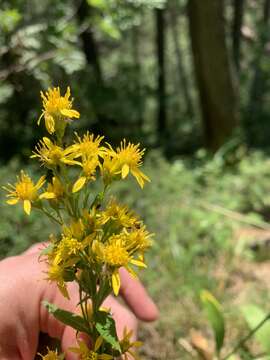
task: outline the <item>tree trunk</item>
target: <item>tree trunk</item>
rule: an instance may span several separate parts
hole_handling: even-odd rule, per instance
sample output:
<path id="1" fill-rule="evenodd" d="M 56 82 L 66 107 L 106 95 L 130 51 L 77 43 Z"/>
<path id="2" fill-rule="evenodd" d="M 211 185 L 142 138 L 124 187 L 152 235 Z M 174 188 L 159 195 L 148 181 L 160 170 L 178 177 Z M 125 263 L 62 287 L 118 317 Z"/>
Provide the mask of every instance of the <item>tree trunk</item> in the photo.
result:
<path id="1" fill-rule="evenodd" d="M 190 31 L 195 70 L 199 91 L 202 116 L 206 147 L 214 152 L 220 148 L 232 134 L 237 124 L 236 98 L 225 40 L 225 35 L 223 13 L 223 1 L 203 0 L 189 0 L 188 6 Z"/>
<path id="2" fill-rule="evenodd" d="M 138 122 L 139 132 L 143 131 L 142 130 L 143 124 L 143 112 L 144 108 L 143 103 L 143 97 L 141 79 L 142 75 L 141 70 L 141 64 L 139 50 L 139 42 L 140 38 L 139 33 L 139 27 L 135 26 L 134 26 L 132 30 L 132 50 L 134 63 L 136 74 L 136 89 L 138 96 Z"/>
<path id="3" fill-rule="evenodd" d="M 241 30 L 243 22 L 244 10 L 244 1 L 246 0 L 233 0 L 233 14 L 232 35 L 232 42 L 233 58 L 235 66 L 235 67 L 238 73 L 240 72 L 241 49 Z"/>
<path id="4" fill-rule="evenodd" d="M 250 100 L 249 100 L 251 112 L 250 114 L 252 118 L 257 109 L 259 105 L 260 107 L 261 97 L 264 92 L 265 81 L 264 80 L 264 76 L 261 65 L 262 60 L 264 55 L 265 49 L 266 44 L 269 38 L 269 34 L 268 32 L 269 28 L 270 8 L 270 0 L 265 0 L 263 9 L 262 20 L 263 29 L 261 32 L 259 42 L 259 48 L 257 52 L 257 56 L 254 61 L 255 69 L 254 78 L 251 86 L 250 95 Z"/>
<path id="5" fill-rule="evenodd" d="M 268 53 L 267 44 L 269 40 L 269 35 L 270 25 L 269 27 L 270 0 L 265 0 L 262 12 L 261 22 L 259 25 L 259 29 L 260 29 L 256 43 L 256 49 L 253 64 L 253 71 L 249 94 L 247 110 L 245 120 L 246 139 L 251 146 L 259 144 L 261 145 L 269 146 L 269 132 L 267 131 L 269 127 L 268 123 L 266 119 L 269 118 L 268 111 L 268 106 L 264 100 L 264 95 L 267 90 L 267 84 L 269 81 L 268 71 L 262 66 Z M 262 121 L 261 123 L 258 127 L 258 121 Z"/>
<path id="6" fill-rule="evenodd" d="M 179 38 L 177 28 L 177 19 L 174 8 L 171 8 L 169 13 L 170 15 L 170 19 L 172 35 L 174 45 L 177 64 L 178 70 L 177 72 L 180 92 L 182 89 L 183 93 L 186 107 L 185 112 L 188 118 L 189 117 L 193 117 L 194 114 L 191 96 L 189 90 L 189 86 L 187 77 L 183 62 L 183 56 L 179 41 Z"/>
<path id="7" fill-rule="evenodd" d="M 156 46 L 158 66 L 158 84 L 157 89 L 158 105 L 157 128 L 158 133 L 161 140 L 164 136 L 166 129 L 166 92 L 165 85 L 166 87 L 165 80 L 165 28 L 164 9 L 155 9 L 156 25 Z"/>
<path id="8" fill-rule="evenodd" d="M 89 24 L 80 34 L 80 36 L 82 43 L 83 50 L 88 64 L 92 66 L 96 79 L 99 84 L 103 83 L 102 73 L 101 68 L 99 55 L 98 46 L 95 40 L 93 32 Z M 77 12 L 77 15 L 80 25 L 84 25 L 86 20 L 91 16 L 91 8 L 88 4 L 86 0 L 82 0 Z"/>

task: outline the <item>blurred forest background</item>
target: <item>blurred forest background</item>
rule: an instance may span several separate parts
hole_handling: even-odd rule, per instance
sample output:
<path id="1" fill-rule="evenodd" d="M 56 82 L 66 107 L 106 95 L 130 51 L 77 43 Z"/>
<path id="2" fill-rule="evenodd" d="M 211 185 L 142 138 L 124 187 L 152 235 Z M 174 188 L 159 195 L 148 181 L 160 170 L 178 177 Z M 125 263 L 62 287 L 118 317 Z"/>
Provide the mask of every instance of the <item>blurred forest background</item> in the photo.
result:
<path id="1" fill-rule="evenodd" d="M 107 140 L 116 144 L 124 137 L 147 148 L 145 171 L 153 181 L 142 193 L 133 182 L 118 185 L 115 189 L 126 204 L 133 206 L 156 235 L 156 241 L 149 259 L 149 269 L 143 274 L 145 282 L 161 310 L 160 320 L 155 324 L 143 325 L 140 336 L 145 342 L 141 355 L 144 360 L 212 359 L 213 335 L 202 311 L 199 295 L 201 289 L 209 289 L 222 303 L 226 320 L 227 332 L 224 354 L 230 350 L 239 337 L 248 331 L 245 306 L 252 304 L 267 312 L 270 308 L 270 158 L 270 0 L 10 0 L 0 0 L 0 183 L 14 182 L 17 171 L 23 167 L 37 178 L 39 169 L 29 161 L 29 156 L 37 141 L 44 133 L 44 128 L 35 126 L 42 106 L 38 92 L 52 86 L 70 87 L 75 98 L 74 106 L 83 115 L 75 125 L 78 132 L 88 129 L 97 134 L 104 134 Z M 0 247 L 0 258 L 18 253 L 34 242 L 46 240 L 53 227 L 35 213 L 26 219 L 20 208 L 9 207 L 4 204 L 4 194 L 1 194 Z M 236 359 L 254 359 L 258 353 L 269 356 L 270 349 L 262 345 L 257 337 L 240 348 Z"/>

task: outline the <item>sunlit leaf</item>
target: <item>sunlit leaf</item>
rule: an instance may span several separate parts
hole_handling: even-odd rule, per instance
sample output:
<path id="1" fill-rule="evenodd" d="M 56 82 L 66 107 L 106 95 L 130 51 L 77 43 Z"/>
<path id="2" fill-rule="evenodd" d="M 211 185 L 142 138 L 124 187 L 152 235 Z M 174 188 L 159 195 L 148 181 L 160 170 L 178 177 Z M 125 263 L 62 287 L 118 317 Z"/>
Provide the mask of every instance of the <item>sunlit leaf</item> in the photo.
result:
<path id="1" fill-rule="evenodd" d="M 213 330 L 215 336 L 216 350 L 219 353 L 223 345 L 225 333 L 225 324 L 221 306 L 217 300 L 211 293 L 206 290 L 202 290 L 200 295 L 202 303 L 207 315 L 209 323 L 210 323 Z"/>
<path id="2" fill-rule="evenodd" d="M 251 330 L 255 329 L 267 316 L 268 314 L 263 310 L 259 307 L 255 305 L 249 304 L 250 305 L 245 305 L 241 307 L 241 310 Z M 261 345 L 265 352 L 266 351 L 269 355 L 270 353 L 270 322 L 268 319 L 255 333 L 254 335 L 256 339 Z"/>

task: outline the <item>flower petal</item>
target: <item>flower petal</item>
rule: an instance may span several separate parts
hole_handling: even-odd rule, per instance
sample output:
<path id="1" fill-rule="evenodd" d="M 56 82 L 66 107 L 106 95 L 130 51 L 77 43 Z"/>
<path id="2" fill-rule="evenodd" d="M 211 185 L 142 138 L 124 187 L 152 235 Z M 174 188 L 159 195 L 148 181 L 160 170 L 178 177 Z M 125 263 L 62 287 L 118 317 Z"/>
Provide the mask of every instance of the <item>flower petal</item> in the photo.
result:
<path id="1" fill-rule="evenodd" d="M 64 109 L 60 111 L 62 115 L 70 118 L 78 118 L 80 117 L 80 113 L 78 111 L 74 110 L 66 109 Z"/>
<path id="2" fill-rule="evenodd" d="M 112 285 L 113 291 L 116 296 L 118 295 L 121 283 L 120 280 L 120 276 L 118 270 L 116 270 L 112 275 Z"/>
<path id="3" fill-rule="evenodd" d="M 43 111 L 39 118 L 37 122 L 38 125 L 40 125 L 40 122 L 42 118 L 44 115 L 44 111 Z"/>
<path id="4" fill-rule="evenodd" d="M 27 215 L 30 215 L 31 211 L 31 204 L 30 200 L 24 200 L 23 204 L 24 210 Z"/>
<path id="5" fill-rule="evenodd" d="M 39 199 L 52 199 L 56 198 L 56 197 L 55 193 L 51 192 L 46 192 L 42 193 L 39 197 Z"/>
<path id="6" fill-rule="evenodd" d="M 94 349 L 95 353 L 100 347 L 103 341 L 103 340 L 102 336 L 99 336 L 96 341 L 95 344 Z"/>
<path id="7" fill-rule="evenodd" d="M 145 263 L 139 260 L 133 259 L 131 259 L 130 262 L 131 263 L 134 265 L 137 265 L 135 266 L 146 268 L 147 266 Z"/>
<path id="8" fill-rule="evenodd" d="M 47 131 L 51 134 L 53 134 L 55 131 L 55 122 L 52 116 L 50 115 L 46 115 L 45 113 L 45 124 Z"/>
<path id="9" fill-rule="evenodd" d="M 122 179 L 126 178 L 129 173 L 129 169 L 130 169 L 128 164 L 124 164 L 122 167 L 121 173 L 122 177 Z"/>
<path id="10" fill-rule="evenodd" d="M 10 199 L 5 202 L 10 205 L 14 205 L 18 203 L 19 199 L 17 198 L 12 198 L 14 199 Z"/>
<path id="11" fill-rule="evenodd" d="M 36 185 L 35 186 L 35 187 L 37 190 L 41 188 L 46 181 L 46 176 L 41 176 Z"/>
<path id="12" fill-rule="evenodd" d="M 86 181 L 86 177 L 80 177 L 74 184 L 72 190 L 73 193 L 77 192 L 84 186 Z"/>

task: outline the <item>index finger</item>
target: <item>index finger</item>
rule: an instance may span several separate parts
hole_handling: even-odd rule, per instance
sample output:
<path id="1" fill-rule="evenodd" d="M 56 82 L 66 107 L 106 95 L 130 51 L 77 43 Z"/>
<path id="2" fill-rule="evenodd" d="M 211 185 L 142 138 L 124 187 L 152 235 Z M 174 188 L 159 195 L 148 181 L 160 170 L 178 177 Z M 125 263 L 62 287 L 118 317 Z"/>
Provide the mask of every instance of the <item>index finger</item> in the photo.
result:
<path id="1" fill-rule="evenodd" d="M 151 298 L 148 294 L 146 290 L 139 280 L 135 279 L 130 275 L 126 269 L 122 268 L 120 270 L 121 284 L 120 293 L 123 298 L 127 304 L 136 316 L 140 319 L 146 321 L 155 321 L 158 317 L 158 311 L 157 307 Z"/>

